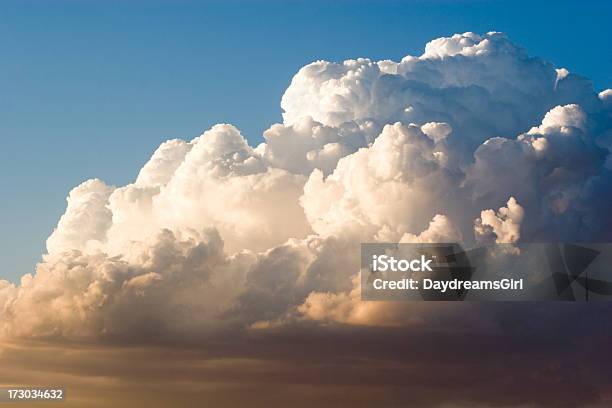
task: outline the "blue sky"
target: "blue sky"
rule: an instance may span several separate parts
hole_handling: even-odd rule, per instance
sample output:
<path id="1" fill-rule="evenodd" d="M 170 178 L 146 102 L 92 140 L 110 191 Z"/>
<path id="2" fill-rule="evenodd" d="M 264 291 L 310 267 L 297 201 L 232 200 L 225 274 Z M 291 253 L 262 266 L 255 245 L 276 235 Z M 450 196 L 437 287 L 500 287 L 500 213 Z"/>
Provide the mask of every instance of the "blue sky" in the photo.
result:
<path id="1" fill-rule="evenodd" d="M 23 273 L 32 272 L 44 249 L 44 242 L 64 210 L 66 193 L 74 186 L 93 176 L 115 185 L 129 183 L 160 142 L 170 138 L 192 138 L 215 123 L 228 122 L 237 125 L 253 145 L 261 142 L 261 132 L 281 119 L 280 98 L 294 73 L 303 65 L 316 59 L 339 60 L 358 57 L 399 60 L 406 54 L 420 55 L 427 40 L 463 31 L 503 31 L 534 54 L 590 78 L 599 90 L 612 86 L 612 55 L 610 46 L 612 6 L 606 2 L 417 2 L 335 2 L 330 5 L 316 2 L 160 2 L 28 1 L 24 2 L 3 2 L 0 6 L 0 183 L 1 192 L 0 277 L 16 281 Z"/>

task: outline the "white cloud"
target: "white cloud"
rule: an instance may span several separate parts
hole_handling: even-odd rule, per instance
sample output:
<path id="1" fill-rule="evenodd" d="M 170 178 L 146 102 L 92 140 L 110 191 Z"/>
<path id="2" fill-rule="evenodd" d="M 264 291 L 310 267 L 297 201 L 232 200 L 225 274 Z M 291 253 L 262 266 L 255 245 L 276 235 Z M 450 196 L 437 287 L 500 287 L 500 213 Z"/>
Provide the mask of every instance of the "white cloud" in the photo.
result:
<path id="1" fill-rule="evenodd" d="M 496 212 L 491 209 L 483 210 L 480 217 L 475 222 L 475 231 L 478 238 L 483 238 L 490 233 L 495 234 L 495 243 L 516 243 L 520 238 L 520 230 L 524 215 L 524 211 L 514 197 L 510 197 L 506 207 L 502 207 Z"/>
<path id="2" fill-rule="evenodd" d="M 444 215 L 436 214 L 430 222 L 427 229 L 416 235 L 409 233 L 404 234 L 399 241 L 404 243 L 447 243 L 462 242 L 463 240 L 462 234 L 458 231 L 457 227 L 450 221 L 448 217 Z"/>
<path id="3" fill-rule="evenodd" d="M 339 127 L 330 127 L 314 121 L 309 117 L 303 117 L 291 125 L 279 124 L 274 125 L 263 134 L 266 142 L 263 146 L 263 156 L 272 166 L 307 175 L 316 167 L 328 175 L 335 168 L 339 159 L 354 152 L 359 148 L 368 145 L 377 135 L 378 129 L 370 122 L 344 124 Z"/>
<path id="4" fill-rule="evenodd" d="M 179 165 L 184 161 L 185 157 L 193 146 L 193 143 L 188 142 L 178 139 L 174 139 L 163 142 L 154 153 L 151 158 L 143 167 L 140 171 L 136 180 L 135 184 L 139 186 L 149 186 L 153 187 L 167 184 Z"/>
<path id="5" fill-rule="evenodd" d="M 103 253 L 87 254 L 75 250 L 58 254 L 47 255 L 38 267 L 35 275 L 24 275 L 18 288 L 0 285 L 0 294 L 7 304 L 0 328 L 1 333 L 22 336 L 90 338 L 111 336 L 143 338 L 152 334 L 163 336 L 181 333 L 200 334 L 226 325 L 219 317 L 231 304 L 232 298 L 244 288 L 246 265 L 253 263 L 253 256 L 243 253 L 228 257 L 223 253 L 223 243 L 216 230 L 176 232 L 163 230 L 156 236 L 126 248 L 123 256 L 110 257 Z"/>
<path id="6" fill-rule="evenodd" d="M 423 124 L 427 122 L 445 122 L 453 129 L 456 160 L 470 161 L 474 147 L 493 136 L 512 137 L 529 129 L 534 123 L 538 123 L 546 112 L 558 104 L 581 103 L 588 110 L 599 110 L 595 94 L 590 84 L 571 72 L 561 78 L 552 65 L 539 59 L 528 56 L 524 49 L 514 44 L 503 33 L 490 33 L 480 36 L 470 32 L 447 38 L 437 39 L 427 44 L 425 53 L 421 57 L 407 56 L 398 63 L 387 61 L 375 62 L 368 59 L 349 60 L 342 63 L 318 61 L 303 67 L 294 77 L 281 102 L 285 123 L 290 125 L 308 117 L 324 125 L 337 127 L 347 122 L 361 123 L 368 120 L 380 129 L 386 124 L 397 122 Z"/>
<path id="7" fill-rule="evenodd" d="M 438 142 L 445 138 L 452 132 L 452 128 L 448 124 L 444 123 L 433 122 L 429 122 L 421 125 L 421 130 L 435 142 Z"/>
<path id="8" fill-rule="evenodd" d="M 540 126 L 533 128 L 529 131 L 530 134 L 545 133 L 549 133 L 554 131 L 567 132 L 572 127 L 577 128 L 584 131 L 586 127 L 586 115 L 580 107 L 574 103 L 570 105 L 562 106 L 557 106 L 548 112 L 545 115 Z"/>
<path id="9" fill-rule="evenodd" d="M 85 182 L 74 188 L 70 193 L 67 199 L 68 204 L 65 213 L 60 219 L 56 228 L 47 241 L 47 248 L 50 254 L 72 249 L 82 250 L 93 244 L 105 240 L 106 232 L 112 224 L 112 213 L 107 207 L 108 199 L 114 188 L 106 185 L 102 180 L 93 179 Z"/>
<path id="10" fill-rule="evenodd" d="M 334 172 L 326 178 L 319 171 L 314 171 L 306 185 L 301 201 L 311 225 L 316 232 L 323 235 L 339 235 L 353 233 L 365 240 L 384 230 L 388 239 L 398 240 L 403 234 L 422 230 L 423 225 L 444 209 L 444 196 L 452 192 L 456 183 L 451 173 L 434 154 L 437 145 L 417 126 L 396 124 L 386 126 L 372 145 L 340 160 Z"/>
<path id="11" fill-rule="evenodd" d="M 597 94 L 586 79 L 531 56 L 501 33 L 465 33 L 429 42 L 420 57 L 407 56 L 399 62 L 358 59 L 338 63 L 318 61 L 301 68 L 282 97 L 283 120 L 264 132 L 265 143 L 253 149 L 233 125 L 218 124 L 191 141 L 173 140 L 163 143 L 143 167 L 134 183 L 116 188 L 92 179 L 71 190 L 66 211 L 47 242 L 48 253 L 33 275 L 25 275 L 18 287 L 0 280 L 0 321 L 5 335 L 85 337 L 150 335 L 151 331 L 173 335 L 200 335 L 228 327 L 257 327 L 304 318 L 352 324 L 414 324 L 420 316 L 395 304 L 376 305 L 360 302 L 354 278 L 359 269 L 359 243 L 367 241 L 433 242 L 448 241 L 476 242 L 491 233 L 498 242 L 562 240 L 611 240 L 612 175 L 605 163 L 612 138 L 610 90 Z"/>

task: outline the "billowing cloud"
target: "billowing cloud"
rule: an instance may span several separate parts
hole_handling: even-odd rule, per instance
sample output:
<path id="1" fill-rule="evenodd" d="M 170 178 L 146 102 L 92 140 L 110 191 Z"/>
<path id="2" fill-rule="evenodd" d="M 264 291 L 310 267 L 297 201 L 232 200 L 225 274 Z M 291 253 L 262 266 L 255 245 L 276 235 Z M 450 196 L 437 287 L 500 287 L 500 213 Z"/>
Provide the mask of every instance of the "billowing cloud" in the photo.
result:
<path id="1" fill-rule="evenodd" d="M 520 233 L 521 225 L 524 215 L 523 209 L 513 196 L 508 200 L 507 207 L 501 207 L 497 212 L 491 209 L 485 210 L 481 212 L 481 216 L 475 222 L 475 231 L 478 239 L 483 239 L 488 235 L 492 233 L 496 243 L 516 243 L 520 238 Z"/>
<path id="2" fill-rule="evenodd" d="M 345 123 L 371 123 L 378 128 L 397 121 L 404 123 L 444 122 L 452 126 L 455 137 L 452 143 L 457 160 L 470 162 L 473 149 L 492 136 L 514 137 L 539 122 L 547 111 L 558 105 L 578 102 L 586 111 L 600 110 L 600 101 L 587 80 L 569 72 L 561 79 L 552 64 L 527 55 L 526 51 L 513 43 L 502 33 L 489 33 L 483 36 L 466 33 L 431 41 L 426 45 L 424 54 L 419 57 L 406 56 L 400 62 L 386 61 L 377 62 L 362 58 L 338 63 L 320 61 L 307 65 L 298 72 L 282 99 L 283 116 L 286 124 L 294 124 L 304 117 L 309 117 L 327 126 L 341 126 Z"/>
<path id="3" fill-rule="evenodd" d="M 574 241 L 606 241 L 612 239 L 612 176 L 608 150 L 612 144 L 612 109 L 610 89 L 597 93 L 587 79 L 532 56 L 501 33 L 466 33 L 430 41 L 421 56 L 405 56 L 400 62 L 359 59 L 338 63 L 318 61 L 299 69 L 282 98 L 283 123 L 274 124 L 264 134 L 265 142 L 253 149 L 235 126 L 218 124 L 191 141 L 171 140 L 161 144 L 130 185 L 115 187 L 98 180 L 88 180 L 70 192 L 66 210 L 47 242 L 47 253 L 33 274 L 24 276 L 18 285 L 0 281 L 0 329 L 4 337 L 189 341 L 229 332 L 281 329 L 293 325 L 355 325 L 411 328 L 434 316 L 454 315 L 457 311 L 397 303 L 370 303 L 359 300 L 359 243 L 364 242 L 461 242 L 469 245 L 487 238 L 502 242 L 561 240 Z"/>
<path id="4" fill-rule="evenodd" d="M 46 256 L 34 275 L 24 275 L 18 288 L 4 287 L 2 291 L 15 291 L 9 305 L 5 303 L 2 327 L 6 334 L 28 337 L 89 339 L 94 338 L 123 338 L 141 339 L 153 336 L 161 340 L 178 333 L 205 334 L 213 327 L 224 327 L 231 323 L 221 320 L 222 313 L 232 305 L 228 300 L 244 289 L 246 266 L 253 261 L 247 253 L 238 253 L 231 257 L 224 255 L 222 240 L 216 230 L 207 230 L 200 233 L 189 231 L 175 233 L 163 229 L 158 235 L 142 242 L 136 242 L 120 256 L 111 257 L 104 253 L 89 254 L 76 250 Z"/>
<path id="5" fill-rule="evenodd" d="M 354 234 L 365 242 L 383 233 L 387 241 L 399 241 L 403 234 L 421 231 L 436 214 L 444 214 L 461 181 L 460 175 L 448 167 L 444 149 L 428 136 L 416 124 L 404 125 L 398 122 L 386 126 L 372 145 L 342 159 L 332 174 L 326 178 L 321 171 L 314 170 L 305 186 L 301 201 L 309 221 L 315 231 L 322 235 L 337 235 Z"/>
<path id="6" fill-rule="evenodd" d="M 106 232 L 112 224 L 112 212 L 107 206 L 110 195 L 113 191 L 112 187 L 107 186 L 103 181 L 96 179 L 86 181 L 71 191 L 67 199 L 67 206 L 66 211 L 59 221 L 57 227 L 47 240 L 47 249 L 50 253 L 61 252 L 66 249 L 75 249 L 80 250 L 105 239 Z"/>

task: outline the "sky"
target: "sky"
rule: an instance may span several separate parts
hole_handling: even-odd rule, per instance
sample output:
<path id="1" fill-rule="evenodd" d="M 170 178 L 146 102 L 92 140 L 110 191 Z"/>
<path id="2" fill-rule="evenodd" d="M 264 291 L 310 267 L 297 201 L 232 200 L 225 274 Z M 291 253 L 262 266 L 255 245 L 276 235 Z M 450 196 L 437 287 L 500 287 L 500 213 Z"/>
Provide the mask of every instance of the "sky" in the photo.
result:
<path id="1" fill-rule="evenodd" d="M 563 299 L 581 299 L 581 287 L 603 297 L 610 286 L 605 261 L 596 251 L 575 251 L 581 243 L 612 242 L 612 101 L 609 18 L 612 7 L 605 2 L 307 2 L 71 1 L 3 2 L 0 8 L 0 189 L 0 386 L 64 385 L 69 406 L 215 406 L 399 406 L 612 407 L 610 302 L 411 302 L 362 300 L 361 243 L 397 242 L 423 244 L 454 242 L 467 249 L 486 245 L 491 250 L 469 252 L 487 265 L 470 269 L 473 283 L 489 271 L 534 273 L 524 284 Z M 522 243 L 547 243 L 545 252 L 523 251 Z M 567 286 L 557 277 L 565 268 L 573 272 Z"/>
<path id="2" fill-rule="evenodd" d="M 173 138 L 191 139 L 217 123 L 233 123 L 253 146 L 259 144 L 263 130 L 281 119 L 280 98 L 300 66 L 319 59 L 338 61 L 359 56 L 397 61 L 407 54 L 420 55 L 427 40 L 456 33 L 502 31 L 532 54 L 590 78 L 598 91 L 612 85 L 612 56 L 609 45 L 612 29 L 608 21 L 612 8 L 609 2 L 418 2 L 336 2 L 329 4 L 314 2 L 183 2 L 5 1 L 0 6 L 0 118 L 0 209 L 0 277 L 14 281 L 31 271 L 45 251 L 45 242 L 66 207 L 65 198 L 70 189 L 88 178 L 99 177 L 109 184 L 122 185 L 129 183 L 161 142 Z"/>

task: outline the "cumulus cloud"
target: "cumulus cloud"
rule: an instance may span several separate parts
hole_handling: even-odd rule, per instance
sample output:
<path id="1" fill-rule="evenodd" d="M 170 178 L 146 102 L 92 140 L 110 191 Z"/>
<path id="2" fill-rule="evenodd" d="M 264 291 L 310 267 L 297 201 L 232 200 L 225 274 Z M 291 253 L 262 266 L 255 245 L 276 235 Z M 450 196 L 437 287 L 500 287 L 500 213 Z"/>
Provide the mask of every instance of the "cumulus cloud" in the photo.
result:
<path id="1" fill-rule="evenodd" d="M 100 241 L 104 241 L 106 232 L 112 224 L 112 212 L 106 207 L 113 188 L 106 185 L 103 181 L 96 179 L 86 181 L 71 191 L 67 199 L 68 204 L 65 212 L 59 220 L 57 227 L 47 240 L 47 250 L 51 253 L 61 252 L 65 249 L 83 249 Z"/>
<path id="2" fill-rule="evenodd" d="M 106 337 L 143 338 L 154 336 L 161 339 L 181 333 L 207 333 L 212 326 L 219 327 L 226 325 L 219 317 L 231 306 L 230 299 L 244 288 L 246 266 L 252 261 L 247 254 L 237 254 L 228 258 L 223 251 L 223 243 L 216 230 L 197 231 L 184 231 L 176 234 L 164 229 L 156 236 L 125 249 L 125 255 L 112 257 L 104 253 L 87 254 L 77 250 L 46 256 L 34 275 L 24 275 L 18 287 L 4 287 L 10 306 L 5 303 L 2 327 L 5 333 L 24 337 L 67 338 L 102 338 Z"/>
<path id="3" fill-rule="evenodd" d="M 409 233 L 405 233 L 399 241 L 402 243 L 446 243 L 463 242 L 462 236 L 456 226 L 452 224 L 448 217 L 444 215 L 436 214 L 428 225 L 428 228 L 417 235 Z"/>
<path id="4" fill-rule="evenodd" d="M 0 326 L 5 337 L 128 338 L 132 340 L 170 337 L 191 339 L 229 330 L 321 322 L 346 325 L 399 326 L 418 324 L 431 309 L 363 302 L 358 297 L 359 246 L 360 242 L 459 242 L 470 245 L 488 238 L 498 242 L 545 241 L 606 241 L 612 239 L 612 176 L 608 150 L 612 143 L 612 110 L 610 89 L 597 93 L 587 79 L 532 56 L 501 33 L 466 33 L 429 41 L 422 56 L 406 56 L 400 61 L 359 59 L 340 62 L 316 61 L 298 70 L 282 98 L 283 123 L 273 124 L 264 134 L 265 143 L 253 149 L 237 128 L 227 124 L 216 125 L 191 141 L 171 140 L 161 144 L 131 184 L 114 188 L 97 179 L 84 182 L 69 193 L 67 208 L 47 242 L 47 253 L 33 274 L 24 276 L 19 286 L 0 280 Z"/>
<path id="5" fill-rule="evenodd" d="M 405 125 L 398 123 L 385 126 L 380 135 L 370 147 L 361 149 L 354 154 L 341 159 L 333 173 L 325 178 L 322 172 L 314 170 L 305 186 L 301 201 L 308 219 L 314 230 L 321 235 L 339 235 L 352 234 L 361 238 L 365 242 L 379 234 L 384 234 L 386 240 L 397 241 L 405 234 L 419 231 L 441 210 L 445 209 L 445 203 L 455 190 L 454 186 L 460 182 L 458 175 L 446 166 L 446 161 L 438 153 L 444 154 L 442 150 L 437 151 L 437 144 L 415 124 Z"/>
<path id="6" fill-rule="evenodd" d="M 494 234 L 496 243 L 516 243 L 520 238 L 520 230 L 524 215 L 524 211 L 513 196 L 508 201 L 506 207 L 501 207 L 497 212 L 491 209 L 485 210 L 481 212 L 481 216 L 475 222 L 475 232 L 479 238 L 483 238 L 490 233 Z"/>
<path id="7" fill-rule="evenodd" d="M 469 162 L 475 147 L 492 136 L 512 137 L 529 129 L 533 123 L 538 123 L 546 112 L 555 106 L 578 102 L 586 109 L 596 111 L 601 106 L 590 84 L 571 72 L 561 79 L 552 64 L 527 55 L 526 51 L 512 42 L 503 33 L 491 33 L 481 36 L 470 32 L 431 41 L 426 45 L 424 54 L 418 57 L 406 56 L 400 62 L 386 61 L 377 62 L 362 58 L 341 63 L 318 61 L 303 67 L 293 79 L 281 102 L 285 123 L 294 124 L 304 117 L 309 117 L 327 126 L 340 126 L 345 123 L 371 123 L 378 128 L 397 121 L 405 123 L 445 122 L 451 126 L 456 136 L 452 142 L 456 160 Z"/>
<path id="8" fill-rule="evenodd" d="M 407 303 L 376 301 L 361 301 L 361 278 L 356 274 L 352 280 L 353 286 L 350 291 L 340 292 L 311 292 L 306 298 L 302 304 L 298 306 L 298 310 L 304 319 L 318 322 L 366 326 L 387 327 L 408 327 L 421 328 L 432 311 L 421 305 L 415 305 L 411 302 Z"/>

